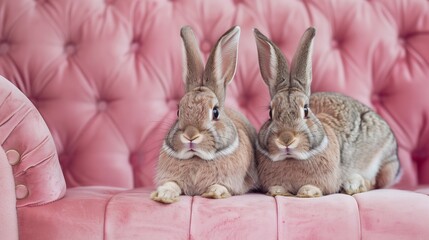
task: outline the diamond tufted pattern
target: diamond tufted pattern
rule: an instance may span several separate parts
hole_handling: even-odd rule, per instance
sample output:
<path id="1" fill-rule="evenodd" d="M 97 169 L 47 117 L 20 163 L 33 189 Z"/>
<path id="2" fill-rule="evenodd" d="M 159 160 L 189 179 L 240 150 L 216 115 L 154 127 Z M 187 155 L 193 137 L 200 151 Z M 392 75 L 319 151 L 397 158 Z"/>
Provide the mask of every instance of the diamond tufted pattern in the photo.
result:
<path id="1" fill-rule="evenodd" d="M 153 186 L 154 168 L 163 136 L 174 119 L 176 106 L 183 93 L 181 52 L 180 27 L 187 24 L 192 26 L 200 43 L 202 54 L 206 58 L 216 39 L 231 25 L 240 25 L 243 31 L 240 43 L 239 62 L 236 78 L 228 89 L 228 105 L 241 110 L 258 127 L 267 117 L 268 93 L 259 73 L 255 47 L 251 29 L 257 27 L 272 38 L 290 59 L 303 30 L 313 24 L 317 29 L 313 68 L 313 91 L 338 91 L 356 98 L 373 108 L 388 121 L 398 138 L 400 158 L 405 170 L 400 186 L 411 187 L 421 183 L 429 183 L 429 176 L 422 173 L 429 170 L 428 148 L 429 138 L 428 118 L 429 110 L 428 91 L 429 61 L 429 3 L 423 0 L 403 1 L 399 0 L 345 1 L 336 0 L 274 1 L 261 2 L 246 0 L 229 1 L 103 0 L 1 0 L 0 5 L 0 74 L 6 77 L 31 99 L 46 121 L 55 141 L 64 175 L 68 186 L 101 185 L 126 187 Z"/>
<path id="2" fill-rule="evenodd" d="M 284 239 L 307 238 L 332 239 L 332 235 L 344 239 L 423 239 L 428 236 L 429 151 L 429 0 L 286 0 L 278 1 L 230 0 L 0 0 L 0 73 L 17 87 L 0 77 L 0 196 L 0 222 L 4 223 L 0 235 L 8 239 L 32 239 L 139 239 L 144 238 L 219 239 L 250 238 Z M 217 38 L 232 25 L 240 25 L 242 29 L 237 74 L 227 91 L 227 105 L 243 112 L 257 128 L 268 118 L 269 95 L 260 75 L 252 29 L 256 27 L 269 36 L 290 60 L 304 30 L 311 25 L 317 28 L 313 62 L 313 91 L 337 91 L 356 98 L 371 107 L 387 120 L 398 139 L 400 159 L 404 169 L 402 179 L 395 188 L 418 189 L 414 192 L 386 189 L 349 196 L 340 194 L 314 199 L 302 199 L 248 194 L 220 200 L 183 196 L 180 202 L 167 206 L 161 205 L 149 199 L 160 146 L 167 130 L 176 117 L 177 104 L 183 93 L 181 40 L 178 32 L 183 25 L 191 25 L 198 39 L 202 54 L 205 60 Z"/>

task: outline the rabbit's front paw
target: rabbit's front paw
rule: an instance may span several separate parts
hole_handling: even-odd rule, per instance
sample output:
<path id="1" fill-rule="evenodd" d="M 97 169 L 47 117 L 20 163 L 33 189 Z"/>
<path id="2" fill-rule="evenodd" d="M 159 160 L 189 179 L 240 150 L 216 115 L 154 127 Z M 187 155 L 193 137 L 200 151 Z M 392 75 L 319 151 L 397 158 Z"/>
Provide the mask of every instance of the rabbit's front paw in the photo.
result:
<path id="1" fill-rule="evenodd" d="M 150 198 L 155 201 L 157 201 L 163 203 L 172 203 L 178 201 L 181 193 L 181 190 L 177 183 L 173 182 L 166 182 L 166 183 L 157 188 L 156 192 L 152 192 Z"/>
<path id="2" fill-rule="evenodd" d="M 226 187 L 223 186 L 218 184 L 213 184 L 215 185 L 210 186 L 206 192 L 202 194 L 202 197 L 209 198 L 219 199 L 231 197 L 231 195 Z"/>
<path id="3" fill-rule="evenodd" d="M 268 188 L 268 190 L 267 195 L 275 197 L 276 196 L 293 196 L 292 194 L 287 191 L 286 190 L 284 187 L 276 185 L 277 186 L 272 186 Z"/>
<path id="4" fill-rule="evenodd" d="M 319 197 L 323 196 L 323 194 L 321 190 L 317 187 L 313 185 L 304 185 L 298 190 L 297 197 L 304 198 L 310 198 Z"/>
<path id="5" fill-rule="evenodd" d="M 368 191 L 367 187 L 366 186 L 364 178 L 361 175 L 357 174 L 351 174 L 347 179 L 342 185 L 343 192 L 344 192 L 347 194 L 352 195 L 354 194 Z"/>

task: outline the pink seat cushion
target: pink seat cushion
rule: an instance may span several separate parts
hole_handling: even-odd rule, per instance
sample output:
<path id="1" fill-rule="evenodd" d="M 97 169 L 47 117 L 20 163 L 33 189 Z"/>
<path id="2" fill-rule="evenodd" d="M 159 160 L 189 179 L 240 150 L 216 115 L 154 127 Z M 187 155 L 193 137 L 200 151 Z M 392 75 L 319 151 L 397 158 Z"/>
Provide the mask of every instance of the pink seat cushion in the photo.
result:
<path id="1" fill-rule="evenodd" d="M 237 239 L 332 239 L 332 235 L 339 239 L 399 239 L 425 239 L 429 234 L 427 224 L 429 220 L 429 195 L 398 190 L 377 190 L 352 196 L 337 194 L 314 199 L 302 199 L 286 197 L 271 197 L 259 194 L 249 194 L 221 200 L 213 200 L 195 197 L 182 196 L 179 202 L 167 206 L 148 199 L 151 190 L 145 189 L 127 190 L 114 188 L 81 187 L 68 190 L 64 199 L 44 206 L 18 208 L 21 238 L 26 239 L 69 239 L 69 235 L 76 239 L 85 239 L 89 236 L 93 239 Z M 412 208 L 403 206 L 407 202 L 412 202 Z M 408 218 L 412 216 L 413 222 Z"/>

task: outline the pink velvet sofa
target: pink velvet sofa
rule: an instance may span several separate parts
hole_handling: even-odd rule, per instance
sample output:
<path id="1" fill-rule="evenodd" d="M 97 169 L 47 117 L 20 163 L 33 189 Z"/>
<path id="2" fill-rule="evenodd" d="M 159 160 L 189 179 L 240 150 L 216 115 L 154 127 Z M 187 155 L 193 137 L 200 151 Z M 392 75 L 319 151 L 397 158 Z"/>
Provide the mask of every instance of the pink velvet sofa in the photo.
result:
<path id="1" fill-rule="evenodd" d="M 0 76 L 0 120 L 0 239 L 172 239 L 429 239 L 429 2 L 424 0 L 350 0 L 286 0 L 282 1 L 230 0 L 220 1 L 156 0 L 0 0 Z M 313 68 L 313 91 L 337 91 L 356 98 L 374 109 L 387 120 L 397 137 L 403 172 L 401 180 L 391 189 L 376 190 L 351 196 L 336 194 L 313 199 L 268 196 L 255 193 L 218 200 L 184 196 L 177 203 L 165 205 L 149 200 L 149 193 L 155 189 L 153 181 L 158 154 L 164 135 L 175 118 L 178 101 L 183 94 L 181 41 L 179 31 L 182 25 L 192 25 L 205 58 L 218 37 L 232 25 L 240 25 L 242 30 L 237 73 L 227 92 L 227 105 L 242 111 L 257 128 L 268 118 L 269 93 L 260 76 L 252 28 L 256 27 L 269 36 L 290 59 L 303 32 L 310 24 L 317 28 Z"/>

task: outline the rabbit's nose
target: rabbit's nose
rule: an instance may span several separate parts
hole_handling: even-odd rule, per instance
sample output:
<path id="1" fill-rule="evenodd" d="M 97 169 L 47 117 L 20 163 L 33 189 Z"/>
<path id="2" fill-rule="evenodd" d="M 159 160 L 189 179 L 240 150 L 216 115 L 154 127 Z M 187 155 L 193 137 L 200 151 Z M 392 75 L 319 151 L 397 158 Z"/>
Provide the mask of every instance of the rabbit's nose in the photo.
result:
<path id="1" fill-rule="evenodd" d="M 296 139 L 295 134 L 293 132 L 287 131 L 282 133 L 281 133 L 278 140 L 280 144 L 286 147 L 290 146 Z"/>
<path id="2" fill-rule="evenodd" d="M 186 140 L 191 141 L 191 142 L 196 140 L 201 136 L 199 130 L 196 128 L 192 126 L 187 126 L 182 135 Z"/>

